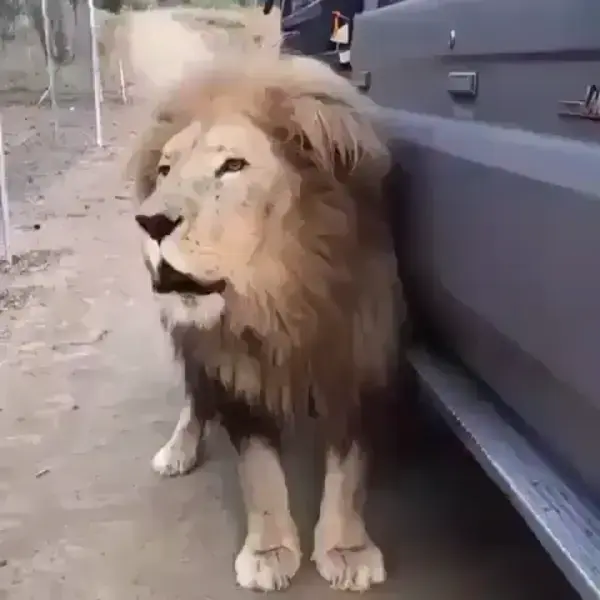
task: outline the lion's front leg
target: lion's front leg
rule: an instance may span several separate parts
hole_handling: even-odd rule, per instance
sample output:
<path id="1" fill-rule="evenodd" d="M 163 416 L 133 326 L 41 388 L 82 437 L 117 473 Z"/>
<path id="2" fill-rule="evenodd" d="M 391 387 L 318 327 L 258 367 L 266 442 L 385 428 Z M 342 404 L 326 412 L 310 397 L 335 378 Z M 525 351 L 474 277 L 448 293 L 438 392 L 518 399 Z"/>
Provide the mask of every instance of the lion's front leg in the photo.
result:
<path id="1" fill-rule="evenodd" d="M 152 468 L 159 474 L 165 476 L 176 476 L 188 473 L 197 465 L 201 450 L 206 428 L 206 422 L 198 419 L 193 408 L 193 400 L 189 405 L 182 409 L 178 422 L 169 440 L 155 455 L 152 461 Z"/>
<path id="2" fill-rule="evenodd" d="M 327 451 L 325 480 L 319 519 L 315 529 L 313 559 L 321 576 L 327 580 L 334 589 L 350 591 L 365 591 L 375 584 L 385 582 L 386 575 L 382 553 L 370 538 L 366 530 L 362 513 L 364 498 L 364 486 L 365 459 L 358 443 L 354 443 L 345 455 L 332 447 Z"/>
<path id="3" fill-rule="evenodd" d="M 286 589 L 300 566 L 301 552 L 297 530 L 289 509 L 288 492 L 283 471 L 277 453 L 259 438 L 252 438 L 244 444 L 241 454 L 239 470 L 247 516 L 247 534 L 244 545 L 235 561 L 235 570 L 238 584 L 245 588 L 266 591 Z"/>
<path id="4" fill-rule="evenodd" d="M 178 422 L 169 440 L 155 455 L 152 461 L 152 468 L 162 476 L 174 476 L 186 474 L 197 466 L 199 458 L 202 454 L 203 444 L 208 424 L 215 416 L 215 406 L 214 387 L 206 373 L 204 366 L 196 357 L 195 350 L 198 331 L 192 326 L 176 326 L 171 332 L 171 338 L 176 354 L 182 362 L 186 395 L 189 400 L 188 405 L 182 409 Z"/>
<path id="5" fill-rule="evenodd" d="M 281 445 L 279 424 L 266 410 L 258 406 L 249 406 L 243 400 L 232 400 L 219 405 L 220 419 L 239 455 L 239 475 L 247 521 L 247 532 L 244 544 L 235 561 L 236 582 L 243 588 L 264 591 L 273 591 L 287 588 L 300 566 L 301 552 L 297 528 L 290 512 L 287 486 L 279 454 Z"/>

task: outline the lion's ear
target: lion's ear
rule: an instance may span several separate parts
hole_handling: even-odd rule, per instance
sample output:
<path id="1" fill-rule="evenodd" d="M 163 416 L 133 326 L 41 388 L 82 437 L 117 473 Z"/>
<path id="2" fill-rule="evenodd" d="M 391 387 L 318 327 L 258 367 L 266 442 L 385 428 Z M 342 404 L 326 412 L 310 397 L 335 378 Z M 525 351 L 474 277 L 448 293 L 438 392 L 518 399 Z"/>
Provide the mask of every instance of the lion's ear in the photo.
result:
<path id="1" fill-rule="evenodd" d="M 312 95 L 293 99 L 293 119 L 297 128 L 296 138 L 302 139 L 305 148 L 310 148 L 313 162 L 321 169 L 330 172 L 338 178 L 343 178 L 352 174 L 357 169 L 382 170 L 381 176 L 390 168 L 387 148 L 376 132 L 369 118 L 359 113 L 357 109 L 338 99 L 324 95 Z"/>

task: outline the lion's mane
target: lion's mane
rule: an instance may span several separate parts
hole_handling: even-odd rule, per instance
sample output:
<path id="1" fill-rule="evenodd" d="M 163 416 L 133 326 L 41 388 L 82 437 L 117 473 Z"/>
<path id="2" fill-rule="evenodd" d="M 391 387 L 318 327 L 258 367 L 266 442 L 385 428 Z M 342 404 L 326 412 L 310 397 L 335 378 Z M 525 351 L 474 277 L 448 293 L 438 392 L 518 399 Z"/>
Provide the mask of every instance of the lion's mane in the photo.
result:
<path id="1" fill-rule="evenodd" d="M 210 122 L 216 115 L 244 113 L 267 135 L 296 186 L 292 208 L 282 214 L 275 197 L 270 204 L 261 251 L 263 255 L 254 278 L 255 284 L 244 297 L 227 297 L 227 309 L 218 328 L 184 332 L 176 323 L 173 330 L 177 348 L 189 358 L 228 391 L 252 404 L 259 403 L 274 414 L 288 415 L 305 408 L 310 395 L 315 401 L 317 412 L 345 422 L 363 394 L 385 386 L 396 363 L 399 328 L 404 312 L 394 250 L 380 187 L 391 163 L 386 146 L 372 123 L 377 109 L 347 81 L 333 73 L 328 67 L 310 58 L 277 56 L 261 51 L 254 56 L 216 58 L 211 67 L 182 82 L 156 110 L 152 124 L 141 138 L 132 162 L 138 198 L 142 202 L 155 191 L 157 167 L 163 145 L 193 122 Z"/>

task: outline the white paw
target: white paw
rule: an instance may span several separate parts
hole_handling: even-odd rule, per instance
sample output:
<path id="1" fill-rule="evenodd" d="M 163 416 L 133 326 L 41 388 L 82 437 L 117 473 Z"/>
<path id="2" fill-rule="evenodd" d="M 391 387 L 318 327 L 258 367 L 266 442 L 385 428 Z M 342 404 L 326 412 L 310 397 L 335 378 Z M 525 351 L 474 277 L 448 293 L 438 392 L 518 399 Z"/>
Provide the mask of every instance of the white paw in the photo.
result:
<path id="1" fill-rule="evenodd" d="M 237 557 L 235 563 L 235 568 L 237 583 L 243 588 L 262 591 L 271 591 L 282 590 L 288 587 L 292 578 L 300 567 L 301 554 L 299 549 L 294 549 L 283 546 L 264 551 L 255 551 L 246 544 Z"/>
<path id="2" fill-rule="evenodd" d="M 317 569 L 321 576 L 328 581 L 333 589 L 345 591 L 363 592 L 369 589 L 371 585 L 383 583 L 386 577 L 382 553 L 371 541 L 368 544 L 360 548 L 348 549 L 334 549 L 322 552 L 315 551 L 311 560 L 316 562 Z"/>
<path id="3" fill-rule="evenodd" d="M 198 447 L 197 440 L 190 437 L 185 437 L 174 442 L 170 441 L 157 452 L 152 461 L 152 467 L 155 472 L 163 476 L 171 477 L 188 473 L 197 465 L 198 459 Z"/>

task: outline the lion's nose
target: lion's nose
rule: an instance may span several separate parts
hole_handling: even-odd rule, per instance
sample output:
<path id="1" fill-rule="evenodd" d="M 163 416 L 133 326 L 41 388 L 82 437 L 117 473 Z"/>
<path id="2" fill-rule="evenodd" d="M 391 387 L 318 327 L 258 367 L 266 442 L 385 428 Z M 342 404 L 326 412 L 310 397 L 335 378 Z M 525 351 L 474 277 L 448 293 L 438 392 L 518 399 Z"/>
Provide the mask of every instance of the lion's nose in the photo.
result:
<path id="1" fill-rule="evenodd" d="M 141 228 L 154 240 L 159 242 L 172 233 L 181 222 L 183 218 L 179 217 L 174 220 L 162 213 L 158 213 L 153 215 L 136 215 L 135 219 Z"/>

